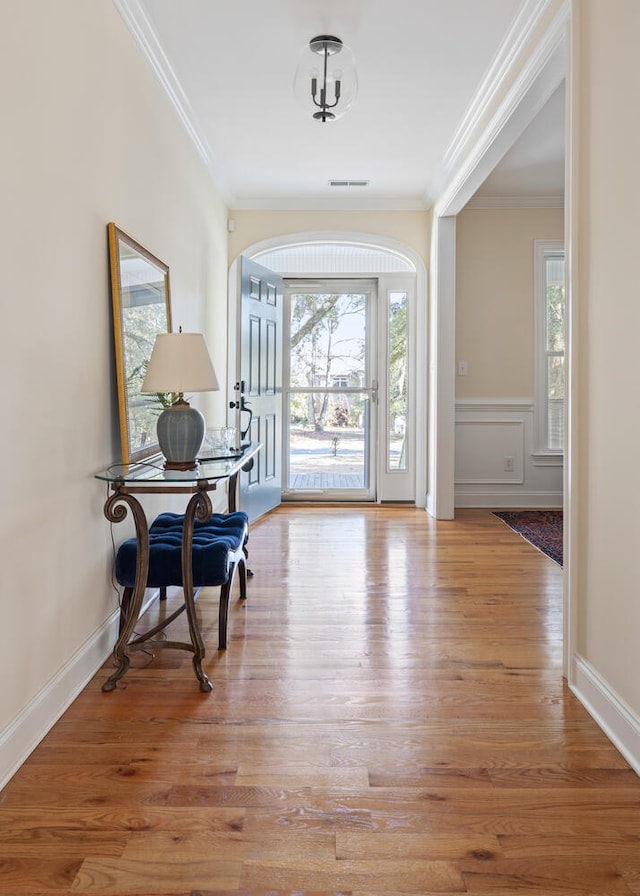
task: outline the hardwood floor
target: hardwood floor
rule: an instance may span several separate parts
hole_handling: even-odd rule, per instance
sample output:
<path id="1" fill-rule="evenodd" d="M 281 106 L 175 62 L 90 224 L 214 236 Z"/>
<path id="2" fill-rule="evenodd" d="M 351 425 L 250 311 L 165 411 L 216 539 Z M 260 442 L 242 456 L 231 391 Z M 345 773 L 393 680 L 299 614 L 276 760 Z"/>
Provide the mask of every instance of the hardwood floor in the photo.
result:
<path id="1" fill-rule="evenodd" d="M 363 475 L 343 473 L 327 473 L 318 471 L 314 473 L 300 474 L 292 474 L 290 477 L 290 488 L 295 491 L 357 489 L 363 489 L 365 486 Z"/>
<path id="2" fill-rule="evenodd" d="M 253 526 L 249 546 L 253 577 L 245 606 L 232 595 L 229 650 L 217 652 L 217 591 L 203 592 L 199 601 L 207 643 L 206 669 L 215 687 L 209 696 L 200 692 L 186 652 L 159 651 L 155 659 L 140 654 L 115 692 L 100 691 L 112 665 L 106 664 L 0 795 L 0 893 L 203 894 L 402 896 L 456 893 L 555 896 L 640 894 L 640 780 L 564 685 L 562 678 L 562 570 L 486 511 L 461 511 L 454 522 L 435 522 L 415 508 L 289 506 Z"/>

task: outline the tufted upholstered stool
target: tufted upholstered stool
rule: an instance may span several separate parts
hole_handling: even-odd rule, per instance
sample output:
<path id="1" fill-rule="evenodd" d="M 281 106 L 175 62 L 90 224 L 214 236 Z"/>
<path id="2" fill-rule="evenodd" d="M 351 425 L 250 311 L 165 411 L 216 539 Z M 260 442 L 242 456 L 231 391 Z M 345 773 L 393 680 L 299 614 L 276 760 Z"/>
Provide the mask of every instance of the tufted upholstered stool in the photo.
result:
<path id="1" fill-rule="evenodd" d="M 246 598 L 246 546 L 248 539 L 248 517 L 243 511 L 237 511 L 229 514 L 213 514 L 207 522 L 195 521 L 193 534 L 192 555 L 193 587 L 197 593 L 202 587 L 221 586 L 219 610 L 219 649 L 226 649 L 229 598 L 236 570 L 238 568 L 240 580 L 240 598 Z M 149 565 L 146 587 L 160 588 L 160 597 L 165 599 L 167 586 L 182 586 L 182 534 L 184 518 L 182 514 L 162 513 L 153 522 L 149 529 Z M 124 587 L 120 619 L 121 632 L 127 617 L 135 583 L 137 551 L 136 538 L 130 538 L 121 545 L 116 555 L 115 574 L 118 583 Z M 178 610 L 153 631 L 163 628 L 186 608 L 182 605 Z"/>

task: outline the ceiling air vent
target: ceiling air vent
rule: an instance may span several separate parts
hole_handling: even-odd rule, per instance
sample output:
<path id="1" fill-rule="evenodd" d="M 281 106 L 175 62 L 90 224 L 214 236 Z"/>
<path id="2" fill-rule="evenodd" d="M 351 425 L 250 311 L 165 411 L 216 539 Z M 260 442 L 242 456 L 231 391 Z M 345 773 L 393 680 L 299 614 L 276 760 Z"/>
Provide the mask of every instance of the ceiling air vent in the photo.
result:
<path id="1" fill-rule="evenodd" d="M 335 180 L 330 180 L 328 184 L 332 187 L 365 187 L 369 185 L 369 180 Z"/>

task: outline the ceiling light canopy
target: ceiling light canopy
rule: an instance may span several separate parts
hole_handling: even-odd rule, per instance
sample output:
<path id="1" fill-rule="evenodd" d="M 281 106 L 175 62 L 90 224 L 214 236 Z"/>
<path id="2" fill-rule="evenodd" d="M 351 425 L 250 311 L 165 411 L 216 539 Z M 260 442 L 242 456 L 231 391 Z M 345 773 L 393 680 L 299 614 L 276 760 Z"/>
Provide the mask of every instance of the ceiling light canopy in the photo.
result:
<path id="1" fill-rule="evenodd" d="M 339 38 L 331 35 L 320 35 L 313 38 L 304 49 L 294 79 L 294 91 L 298 99 L 311 114 L 313 119 L 324 122 L 337 120 L 350 109 L 356 97 L 358 84 L 353 53 Z"/>

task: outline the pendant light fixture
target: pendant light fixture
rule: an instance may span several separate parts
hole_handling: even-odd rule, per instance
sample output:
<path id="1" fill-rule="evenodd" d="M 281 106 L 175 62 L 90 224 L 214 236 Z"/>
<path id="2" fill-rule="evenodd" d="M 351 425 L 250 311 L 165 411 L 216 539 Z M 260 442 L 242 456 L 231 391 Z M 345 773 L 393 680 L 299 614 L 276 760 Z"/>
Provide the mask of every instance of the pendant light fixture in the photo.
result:
<path id="1" fill-rule="evenodd" d="M 314 120 L 325 122 L 339 119 L 352 105 L 357 93 L 357 78 L 352 51 L 338 38 L 331 35 L 320 35 L 313 38 L 304 49 L 294 80 L 294 91 L 298 99 L 311 114 Z"/>

